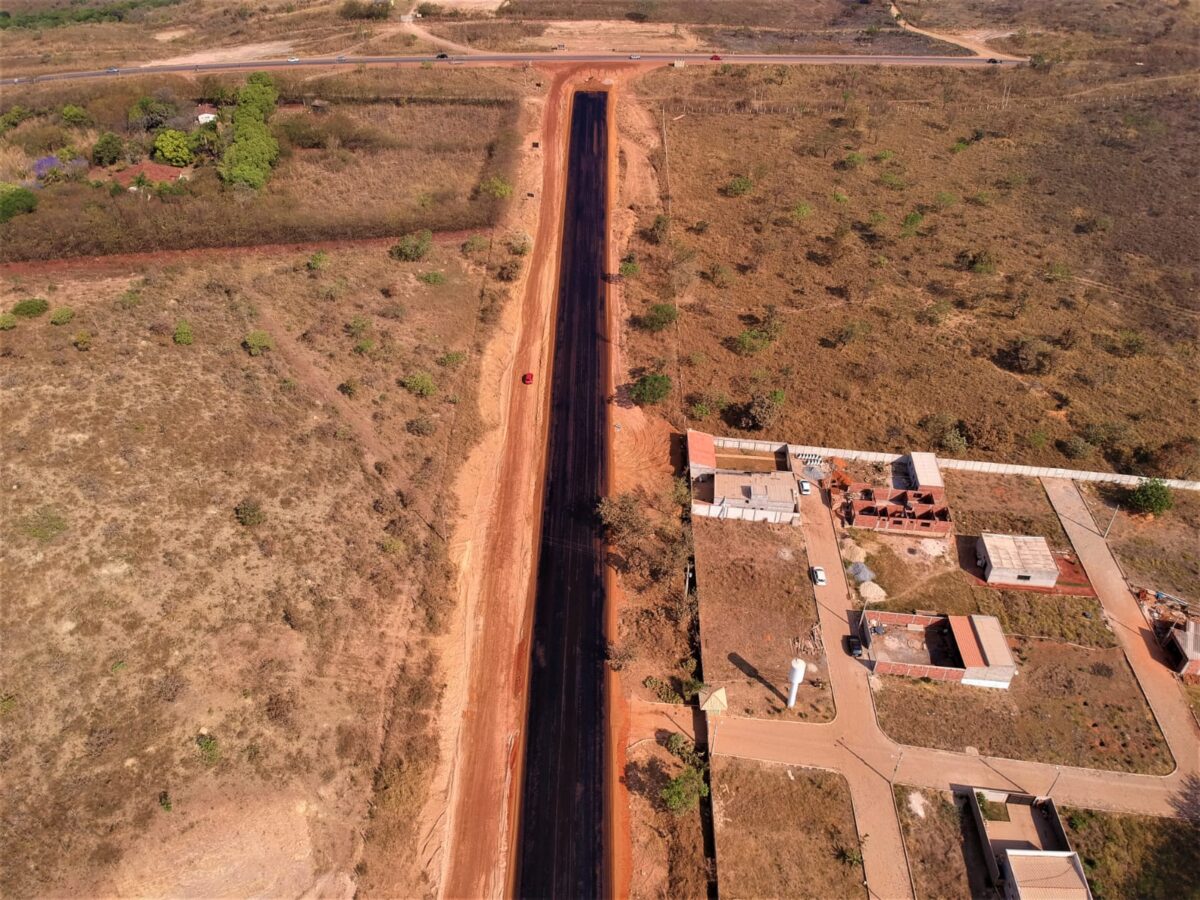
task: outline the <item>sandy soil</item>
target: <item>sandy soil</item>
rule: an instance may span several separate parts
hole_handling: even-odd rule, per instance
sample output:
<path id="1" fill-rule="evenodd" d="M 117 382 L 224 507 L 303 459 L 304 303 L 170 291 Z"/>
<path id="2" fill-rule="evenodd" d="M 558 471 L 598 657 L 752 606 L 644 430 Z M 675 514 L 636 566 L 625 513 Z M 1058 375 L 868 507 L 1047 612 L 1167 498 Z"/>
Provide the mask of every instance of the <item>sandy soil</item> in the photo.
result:
<path id="1" fill-rule="evenodd" d="M 187 28 L 177 28 L 156 32 L 153 36 L 156 41 L 165 42 L 172 41 L 190 34 L 193 29 Z"/>
<path id="2" fill-rule="evenodd" d="M 231 47 L 210 49 L 168 58 L 153 60 L 140 65 L 144 66 L 173 65 L 193 65 L 253 61 L 275 57 L 286 57 L 293 45 L 290 41 L 279 40 L 267 42 L 244 44 Z"/>
<path id="3" fill-rule="evenodd" d="M 542 36 L 530 42 L 540 45 L 545 44 L 553 47 L 562 42 L 570 52 L 634 50 L 648 52 L 694 52 L 701 49 L 699 38 L 686 27 L 651 23 L 627 23 L 608 21 L 562 21 L 551 22 Z"/>

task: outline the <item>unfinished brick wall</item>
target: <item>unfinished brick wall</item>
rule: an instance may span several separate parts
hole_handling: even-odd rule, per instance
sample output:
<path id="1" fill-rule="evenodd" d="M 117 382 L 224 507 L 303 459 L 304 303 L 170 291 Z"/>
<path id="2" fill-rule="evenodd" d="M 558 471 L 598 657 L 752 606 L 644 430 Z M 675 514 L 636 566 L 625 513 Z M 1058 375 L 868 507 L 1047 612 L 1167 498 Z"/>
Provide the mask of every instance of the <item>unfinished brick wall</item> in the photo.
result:
<path id="1" fill-rule="evenodd" d="M 940 681 L 962 682 L 967 670 L 929 665 L 910 664 L 876 660 L 872 670 L 878 674 L 896 675 L 917 678 L 928 678 Z"/>

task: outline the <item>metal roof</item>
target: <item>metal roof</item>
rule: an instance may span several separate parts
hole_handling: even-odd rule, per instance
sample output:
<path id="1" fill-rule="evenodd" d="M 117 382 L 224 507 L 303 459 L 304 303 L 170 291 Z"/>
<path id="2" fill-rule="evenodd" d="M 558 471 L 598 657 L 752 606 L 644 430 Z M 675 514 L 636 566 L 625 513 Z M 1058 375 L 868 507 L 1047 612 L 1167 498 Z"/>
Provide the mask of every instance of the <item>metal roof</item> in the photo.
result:
<path id="1" fill-rule="evenodd" d="M 936 455 L 928 452 L 912 452 L 909 456 L 912 472 L 919 486 L 923 488 L 936 487 L 945 487 L 940 471 Z"/>
<path id="2" fill-rule="evenodd" d="M 984 532 L 981 536 L 986 555 L 994 568 L 1057 573 L 1057 564 L 1044 537 L 1036 536 L 1004 535 Z"/>
<path id="3" fill-rule="evenodd" d="M 1172 630 L 1172 637 L 1183 654 L 1188 660 L 1200 659 L 1200 622 L 1191 618 L 1184 629 L 1176 628 Z"/>
<path id="4" fill-rule="evenodd" d="M 1035 851 L 1007 850 L 1006 855 L 1009 869 L 1021 900 L 1090 900 L 1091 895 L 1086 882 L 1078 867 L 1078 858 L 1076 853 Z"/>

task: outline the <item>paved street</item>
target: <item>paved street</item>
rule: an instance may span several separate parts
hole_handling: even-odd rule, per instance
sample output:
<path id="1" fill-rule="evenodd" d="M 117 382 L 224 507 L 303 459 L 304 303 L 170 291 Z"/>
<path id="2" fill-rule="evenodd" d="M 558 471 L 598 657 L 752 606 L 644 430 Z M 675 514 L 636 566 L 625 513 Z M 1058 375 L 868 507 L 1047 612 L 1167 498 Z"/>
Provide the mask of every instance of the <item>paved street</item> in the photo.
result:
<path id="1" fill-rule="evenodd" d="M 851 603 L 831 513 L 818 493 L 802 498 L 803 530 L 811 563 L 825 567 L 829 585 L 815 589 L 837 713 L 832 723 L 817 724 L 731 717 L 709 720 L 709 741 L 715 737 L 715 754 L 838 771 L 848 782 L 860 835 L 869 894 L 881 898 L 911 898 L 913 894 L 892 792 L 893 783 L 945 790 L 966 786 L 1020 790 L 1041 795 L 1050 794 L 1060 802 L 1106 810 L 1166 816 L 1200 815 L 1200 733 L 1176 681 L 1165 664 L 1115 563 L 1072 481 L 1046 480 L 1047 491 L 1118 635 L 1176 759 L 1177 768 L 1170 776 L 1160 777 L 1057 766 L 900 745 L 883 733 L 876 720 L 867 667 L 844 652 L 844 639 L 850 632 Z M 630 742 L 652 736 L 656 728 L 673 728 L 688 720 L 675 709 L 642 702 L 633 706 Z"/>

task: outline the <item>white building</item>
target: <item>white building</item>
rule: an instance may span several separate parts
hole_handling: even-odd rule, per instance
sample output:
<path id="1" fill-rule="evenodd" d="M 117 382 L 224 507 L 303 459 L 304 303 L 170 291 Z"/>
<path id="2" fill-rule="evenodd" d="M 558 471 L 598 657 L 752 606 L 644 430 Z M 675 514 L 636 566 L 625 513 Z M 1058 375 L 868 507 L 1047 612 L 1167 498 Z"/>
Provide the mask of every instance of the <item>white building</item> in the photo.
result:
<path id="1" fill-rule="evenodd" d="M 979 537 L 976 547 L 977 557 L 987 583 L 1020 587 L 1037 587 L 1050 588 L 1055 586 L 1059 572 L 1054 558 L 1045 539 L 1038 536 L 999 535 L 985 532 Z"/>

